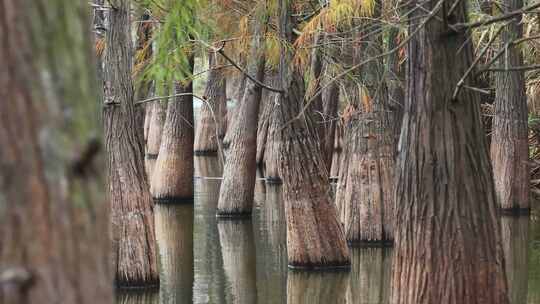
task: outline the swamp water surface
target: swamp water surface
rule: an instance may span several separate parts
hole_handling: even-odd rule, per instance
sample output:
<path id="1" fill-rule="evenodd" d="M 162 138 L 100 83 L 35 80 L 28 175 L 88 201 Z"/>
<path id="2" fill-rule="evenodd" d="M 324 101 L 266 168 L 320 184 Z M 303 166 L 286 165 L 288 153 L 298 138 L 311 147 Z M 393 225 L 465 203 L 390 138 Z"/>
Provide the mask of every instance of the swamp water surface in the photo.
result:
<path id="1" fill-rule="evenodd" d="M 160 257 L 161 279 L 160 290 L 152 292 L 132 291 L 118 291 L 117 303 L 128 304 L 189 304 L 193 303 L 238 304 L 342 304 L 378 304 L 389 303 L 392 248 L 352 248 L 352 267 L 350 272 L 300 272 L 287 269 L 286 242 L 286 229 L 282 205 L 281 186 L 265 184 L 263 180 L 257 180 L 255 192 L 255 206 L 253 218 L 249 220 L 217 220 L 215 214 L 219 192 L 221 170 L 218 159 L 214 157 L 195 157 L 195 205 L 155 205 L 156 231 Z M 540 304 L 540 217 L 533 214 L 530 221 L 528 216 L 502 218 L 503 239 L 512 304 Z"/>

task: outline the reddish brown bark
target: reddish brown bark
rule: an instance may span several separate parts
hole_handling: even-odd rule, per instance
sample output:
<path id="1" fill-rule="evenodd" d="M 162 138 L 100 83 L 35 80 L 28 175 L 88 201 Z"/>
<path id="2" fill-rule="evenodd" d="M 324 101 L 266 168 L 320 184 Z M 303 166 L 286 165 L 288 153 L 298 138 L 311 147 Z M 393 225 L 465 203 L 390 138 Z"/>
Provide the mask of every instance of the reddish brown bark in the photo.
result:
<path id="1" fill-rule="evenodd" d="M 463 89 L 453 98 L 457 84 L 472 63 L 473 51 L 467 32 L 451 32 L 439 18 L 455 22 L 467 22 L 466 2 L 460 2 L 449 16 L 444 16 L 445 10 L 441 8 L 442 2 L 417 2 L 427 10 L 434 11 L 434 17 L 430 21 L 423 11 L 416 11 L 410 15 L 409 32 L 414 32 L 408 47 L 407 91 L 404 120 L 400 140 L 396 184 L 396 227 L 393 266 L 391 304 L 421 304 L 436 303 L 453 304 L 508 303 L 507 285 L 493 180 L 487 147 L 480 117 L 480 97 L 477 92 Z M 467 79 L 464 85 L 475 86 L 473 79 Z"/>

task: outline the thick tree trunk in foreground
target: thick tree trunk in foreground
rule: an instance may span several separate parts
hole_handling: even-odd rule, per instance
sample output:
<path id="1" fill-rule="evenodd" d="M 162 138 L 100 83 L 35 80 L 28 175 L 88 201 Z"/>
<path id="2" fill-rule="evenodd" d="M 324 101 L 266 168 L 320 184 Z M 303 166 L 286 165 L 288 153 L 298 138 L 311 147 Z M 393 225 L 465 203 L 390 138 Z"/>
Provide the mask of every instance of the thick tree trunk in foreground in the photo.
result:
<path id="1" fill-rule="evenodd" d="M 219 137 L 223 134 L 223 125 L 222 120 L 226 119 L 226 80 L 221 69 L 211 69 L 218 66 L 217 53 L 209 53 L 209 66 L 210 70 L 204 94 L 206 101 L 201 106 L 197 128 L 195 136 L 194 149 L 196 155 L 215 155 L 218 151 L 218 141 L 223 139 Z"/>
<path id="2" fill-rule="evenodd" d="M 108 209 L 105 203 L 100 153 L 102 144 L 93 137 L 99 129 L 97 120 L 99 109 L 96 80 L 95 63 L 92 59 L 92 43 L 87 3 L 82 1 L 58 2 L 40 1 L 2 0 L 0 5 L 0 57 L 4 61 L 0 76 L 0 293 L 0 304 L 54 303 L 113 303 L 112 282 L 109 256 Z M 65 43 L 76 39 L 77 44 Z M 69 26 L 71 31 L 65 31 L 65 26 Z"/>
<path id="3" fill-rule="evenodd" d="M 261 98 L 262 88 L 251 80 L 247 80 L 245 91 L 231 129 L 231 141 L 228 150 L 218 204 L 217 215 L 225 217 L 250 216 L 252 211 L 256 169 L 257 129 L 259 106 Z M 264 56 L 261 52 L 264 47 L 264 38 L 266 31 L 266 21 L 257 21 L 252 43 L 248 73 L 259 81 L 263 81 L 265 61 Z"/>
<path id="4" fill-rule="evenodd" d="M 528 296 L 528 269 L 529 271 L 528 262 L 529 258 L 528 254 L 529 248 L 529 223 L 530 219 L 527 217 L 511 217 L 503 216 L 501 219 L 501 226 L 503 247 L 507 272 L 510 302 L 513 304 L 526 304 Z"/>
<path id="5" fill-rule="evenodd" d="M 393 267 L 391 304 L 454 304 L 508 304 L 507 286 L 493 181 L 485 136 L 480 117 L 480 99 L 478 93 L 462 88 L 454 100 L 452 97 L 459 81 L 472 63 L 472 44 L 467 42 L 468 32 L 449 33 L 443 22 L 439 22 L 446 10 L 440 8 L 442 2 L 421 2 L 426 10 L 436 10 L 435 17 L 427 21 L 424 27 L 418 29 L 419 24 L 427 18 L 424 11 L 417 10 L 409 17 L 416 20 L 408 26 L 411 33 L 418 30 L 409 43 L 407 94 L 404 118 L 400 141 L 396 185 L 396 228 Z M 467 22 L 466 3 L 461 1 L 448 19 L 454 22 Z M 466 80 L 464 85 L 475 86 L 474 81 Z"/>
<path id="6" fill-rule="evenodd" d="M 529 200 L 530 174 L 529 170 L 528 131 L 528 118 L 527 99 L 525 89 L 525 71 L 506 71 L 496 73 L 496 89 L 495 108 L 491 140 L 491 157 L 493 169 L 497 202 L 502 209 L 517 212 L 521 209 L 527 211 L 530 206 Z M 499 68 L 509 68 L 523 66 L 522 49 L 518 46 L 509 46 L 499 61 Z M 521 21 L 521 14 L 502 31 L 502 44 L 504 45 L 522 37 L 523 27 Z M 516 10 L 523 6 L 523 0 L 505 0 L 501 6 L 504 13 Z"/>
<path id="7" fill-rule="evenodd" d="M 146 147 L 145 160 L 145 166 L 148 178 L 151 184 L 151 179 L 153 175 L 156 160 L 158 156 L 161 143 L 162 134 L 163 128 L 166 118 L 167 103 L 158 101 L 153 103 L 146 106 L 150 109 L 147 117 L 149 126 L 148 127 Z"/>
<path id="8" fill-rule="evenodd" d="M 151 182 L 151 191 L 154 198 L 157 202 L 168 203 L 173 203 L 192 202 L 194 193 L 193 184 L 194 162 L 193 155 L 194 134 L 193 125 L 193 97 L 190 95 L 193 91 L 192 81 L 186 84 L 176 83 L 175 88 L 175 94 L 187 94 L 182 96 L 177 96 L 174 101 L 169 101 L 167 108 L 166 120 L 163 127 L 160 147 Z M 191 71 L 193 70 L 193 56 L 189 59 Z"/>
<path id="9" fill-rule="evenodd" d="M 109 192 L 112 210 L 113 251 L 116 264 L 116 283 L 120 286 L 141 286 L 158 284 L 158 275 L 154 228 L 153 204 L 144 167 L 143 148 L 143 141 L 140 123 L 136 116 L 134 101 L 134 93 L 131 76 L 132 56 L 130 29 L 130 1 L 122 0 L 117 3 L 117 9 L 109 11 L 109 29 L 107 33 L 107 43 L 105 61 L 105 99 L 104 118 L 106 145 L 108 157 L 108 172 Z"/>
<path id="10" fill-rule="evenodd" d="M 253 235 L 252 223 L 248 220 L 233 221 L 227 219 L 217 221 L 224 270 L 233 299 L 231 303 L 236 303 L 240 304 L 247 303 L 257 303 L 257 297 L 256 262 L 255 245 Z"/>
<path id="11" fill-rule="evenodd" d="M 190 204 L 182 205 L 166 205 L 160 204 L 155 206 L 156 214 L 156 230 L 157 240 L 161 270 L 160 291 L 160 303 L 174 303 L 189 302 L 193 297 L 194 267 L 194 206 Z"/>

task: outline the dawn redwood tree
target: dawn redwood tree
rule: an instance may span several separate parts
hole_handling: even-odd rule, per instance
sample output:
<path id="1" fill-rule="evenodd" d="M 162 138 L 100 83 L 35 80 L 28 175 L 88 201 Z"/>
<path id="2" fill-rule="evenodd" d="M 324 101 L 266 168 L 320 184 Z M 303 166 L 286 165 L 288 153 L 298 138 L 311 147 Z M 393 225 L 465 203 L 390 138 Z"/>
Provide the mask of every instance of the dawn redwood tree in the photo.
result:
<path id="1" fill-rule="evenodd" d="M 201 105 L 197 127 L 195 134 L 194 151 L 196 155 L 215 155 L 218 151 L 219 141 L 221 141 L 225 131 L 225 125 L 223 120 L 226 120 L 226 102 L 227 98 L 226 93 L 226 80 L 223 69 L 215 68 L 219 66 L 218 58 L 219 54 L 212 52 L 208 54 L 209 60 L 209 73 L 204 94 L 205 102 Z"/>
<path id="2" fill-rule="evenodd" d="M 291 64 L 293 55 L 290 49 L 283 46 L 279 66 L 282 91 L 276 111 L 283 123 L 279 129 L 279 172 L 283 182 L 283 191 L 287 228 L 287 250 L 289 267 L 296 268 L 309 268 L 350 267 L 350 257 L 342 227 L 338 220 L 336 209 L 330 198 L 330 186 L 318 145 L 315 141 L 312 126 L 308 116 L 301 113 L 302 103 L 304 99 L 304 83 L 301 73 Z M 278 4 L 280 17 L 279 22 L 280 39 L 289 43 L 293 42 L 292 29 L 292 1 L 286 0 L 280 0 Z"/>
<path id="3" fill-rule="evenodd" d="M 521 47 L 510 44 L 515 40 L 522 38 L 523 32 L 522 15 L 517 15 L 503 30 L 501 34 L 501 42 L 503 48 L 509 45 L 498 61 L 501 71 L 496 72 L 495 79 L 495 85 L 496 91 L 495 95 L 494 112 L 491 141 L 491 155 L 495 184 L 495 191 L 498 204 L 503 210 L 517 212 L 521 210 L 528 211 L 530 205 L 529 200 L 530 184 L 528 137 L 528 116 L 527 99 L 525 85 L 525 75 L 523 70 L 503 71 L 507 68 L 522 67 L 524 62 Z M 519 9 L 523 6 L 523 0 L 505 0 L 500 7 L 503 13 L 507 13 Z"/>
<path id="4" fill-rule="evenodd" d="M 98 114 L 100 109 L 95 61 L 92 57 L 93 48 L 89 14 L 87 1 L 1 0 L 0 5 L 0 56 L 4 62 L 0 74 L 0 219 L 0 303 L 9 304 L 50 303 L 113 303 L 112 279 L 109 253 L 110 245 L 108 229 L 109 212 L 103 192 L 102 145 L 95 137 L 99 131 Z"/>
<path id="5" fill-rule="evenodd" d="M 157 263 L 157 253 L 155 243 L 153 204 L 144 167 L 142 128 L 136 114 L 134 99 L 134 89 L 131 76 L 132 68 L 132 54 L 130 6 L 130 0 L 114 1 L 114 8 L 109 11 L 109 26 L 106 37 L 104 82 L 104 123 L 106 147 L 108 159 L 108 182 L 112 216 L 113 250 L 116 272 L 116 284 L 125 287 L 155 285 L 159 283 Z"/>
<path id="6" fill-rule="evenodd" d="M 467 23 L 467 2 L 459 2 L 451 12 L 443 8 L 444 1 L 421 2 L 413 1 L 412 5 L 421 5 L 428 13 L 423 10 L 415 10 L 410 16 L 409 33 L 412 33 L 408 47 L 407 93 L 396 174 L 396 213 L 394 249 L 391 304 L 426 304 L 430 303 L 455 304 L 509 304 L 507 286 L 494 186 L 487 146 L 480 116 L 480 93 L 462 87 L 458 84 L 473 62 L 473 47 L 466 30 L 451 30 L 447 23 Z M 464 85 L 475 87 L 473 77 L 465 77 Z"/>
<path id="7" fill-rule="evenodd" d="M 393 116 L 387 100 L 386 85 L 384 74 L 384 67 L 382 59 L 374 59 L 363 66 L 360 75 L 363 85 L 360 101 L 351 117 L 346 129 L 347 147 L 342 169 L 343 173 L 343 180 L 339 180 L 340 185 L 336 195 L 340 200 L 340 211 L 341 219 L 345 226 L 346 239 L 350 243 L 365 243 L 370 244 L 391 242 L 393 238 L 394 184 L 395 153 Z M 369 36 L 359 44 L 360 51 L 355 52 L 362 54 L 359 59 L 363 61 L 372 58 L 378 58 L 383 52 L 382 36 L 365 34 L 365 30 L 360 30 L 359 36 Z M 370 31 L 375 31 L 381 28 L 380 21 L 364 21 L 363 26 Z M 374 11 L 371 17 L 375 19 L 380 18 L 382 6 L 381 1 L 374 1 Z"/>
<path id="8" fill-rule="evenodd" d="M 194 165 L 193 152 L 194 139 L 193 120 L 193 82 L 189 79 L 176 82 L 174 91 L 177 96 L 172 100 L 168 102 L 165 122 L 162 131 L 162 135 L 159 151 L 151 180 L 151 192 L 155 202 L 170 203 L 192 202 L 194 193 L 193 182 Z M 194 59 L 193 54 L 188 54 L 189 57 L 188 62 L 190 73 L 193 71 Z"/>
<path id="9" fill-rule="evenodd" d="M 230 142 L 225 163 L 223 179 L 218 202 L 217 215 L 224 217 L 251 216 L 252 209 L 256 170 L 257 129 L 259 108 L 262 91 L 262 86 L 247 78 L 243 96 L 235 111 L 236 113 L 230 129 Z M 256 15 L 256 17 L 250 51 L 247 73 L 260 82 L 263 81 L 264 75 L 265 59 L 263 51 L 267 22 L 266 11 Z"/>

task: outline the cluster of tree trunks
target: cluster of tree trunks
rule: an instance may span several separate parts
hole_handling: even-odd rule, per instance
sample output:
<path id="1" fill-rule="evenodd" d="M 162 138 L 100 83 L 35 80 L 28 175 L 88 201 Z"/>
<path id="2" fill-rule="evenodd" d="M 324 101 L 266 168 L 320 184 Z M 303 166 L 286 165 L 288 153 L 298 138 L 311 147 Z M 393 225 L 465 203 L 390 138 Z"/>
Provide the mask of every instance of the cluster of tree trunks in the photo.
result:
<path id="1" fill-rule="evenodd" d="M 408 45 L 407 92 L 396 174 L 396 213 L 394 250 L 391 303 L 508 303 L 507 284 L 493 179 L 487 146 L 480 116 L 480 94 L 471 90 L 460 89 L 458 83 L 472 63 L 473 49 L 466 31 L 451 31 L 443 20 L 450 22 L 467 22 L 466 2 L 461 2 L 447 15 L 447 10 L 442 8 L 445 2 L 412 2 L 434 13 L 427 15 L 422 11 L 414 11 L 410 17 L 409 32 L 414 33 Z M 475 86 L 472 79 L 467 78 L 464 85 Z"/>
<path id="2" fill-rule="evenodd" d="M 103 162 L 102 144 L 95 137 L 99 129 L 97 117 L 100 109 L 95 63 L 93 59 L 88 5 L 85 1 L 3 0 L 0 4 L 0 53 L 3 63 L 0 77 L 0 302 L 7 304 L 48 303 L 112 303 L 113 297 L 108 226 L 109 212 L 103 192 L 103 171 L 98 168 Z"/>

